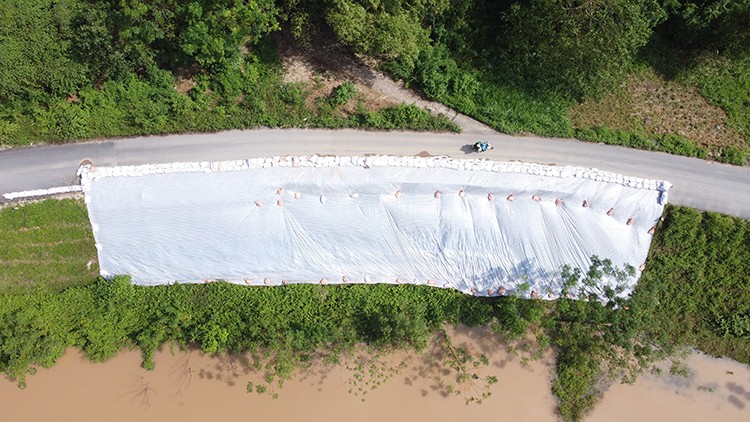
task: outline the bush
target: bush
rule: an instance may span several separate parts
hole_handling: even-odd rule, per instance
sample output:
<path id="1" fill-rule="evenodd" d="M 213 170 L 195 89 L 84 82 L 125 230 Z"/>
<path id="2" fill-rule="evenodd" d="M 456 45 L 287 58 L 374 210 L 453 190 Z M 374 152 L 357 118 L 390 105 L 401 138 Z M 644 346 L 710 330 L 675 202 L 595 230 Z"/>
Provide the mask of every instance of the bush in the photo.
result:
<path id="1" fill-rule="evenodd" d="M 679 135 L 667 134 L 659 137 L 659 150 L 673 154 L 700 158 L 706 159 L 708 155 L 706 149 L 699 146 L 694 142 Z"/>
<path id="2" fill-rule="evenodd" d="M 53 141 L 64 141 L 80 139 L 86 139 L 89 135 L 89 124 L 90 116 L 89 111 L 77 104 L 71 103 L 67 101 L 60 101 L 50 105 L 50 109 L 39 113 L 36 117 L 36 122 L 43 137 Z"/>
<path id="3" fill-rule="evenodd" d="M 557 357 L 556 378 L 553 382 L 552 391 L 559 400 L 558 412 L 564 422 L 581 421 L 585 415 L 592 410 L 603 394 L 596 387 L 601 377 L 600 365 L 597 359 L 590 357 L 585 350 L 568 350 Z"/>
<path id="4" fill-rule="evenodd" d="M 358 93 L 356 86 L 352 82 L 348 81 L 337 86 L 333 89 L 329 98 L 329 102 L 331 106 L 335 108 L 347 104 L 351 99 L 355 97 Z"/>
<path id="5" fill-rule="evenodd" d="M 732 146 L 722 149 L 721 154 L 718 159 L 718 161 L 725 163 L 737 165 L 745 165 L 750 159 L 750 148 L 742 148 Z"/>
<path id="6" fill-rule="evenodd" d="M 222 104 L 232 104 L 242 93 L 245 82 L 243 76 L 238 67 L 227 67 L 220 72 L 214 75 L 210 79 L 210 87 L 219 94 Z"/>
<path id="7" fill-rule="evenodd" d="M 459 71 L 458 66 L 446 47 L 439 43 L 437 46 L 431 47 L 421 52 L 414 71 L 416 80 L 426 95 L 438 101 L 444 101 L 449 94 L 453 94 L 450 90 L 452 83 L 459 75 Z"/>
<path id="8" fill-rule="evenodd" d="M 708 154 L 707 150 L 696 143 L 686 138 L 676 135 L 669 134 L 665 135 L 653 135 L 650 140 L 646 135 L 636 132 L 624 131 L 611 129 L 600 127 L 582 128 L 575 130 L 575 137 L 580 140 L 617 145 L 633 148 L 666 152 L 671 154 L 702 158 L 707 158 Z"/>
<path id="9" fill-rule="evenodd" d="M 750 315 L 731 315 L 733 316 L 719 318 L 719 331 L 724 336 L 731 336 L 750 340 Z"/>
<path id="10" fill-rule="evenodd" d="M 388 130 L 399 129 L 438 131 L 447 131 L 460 132 L 461 128 L 456 124 L 444 116 L 433 116 L 430 112 L 419 107 L 413 104 L 410 105 L 402 104 L 394 107 L 388 107 L 377 112 L 360 111 L 350 118 L 359 126 L 365 128 L 384 129 Z"/>

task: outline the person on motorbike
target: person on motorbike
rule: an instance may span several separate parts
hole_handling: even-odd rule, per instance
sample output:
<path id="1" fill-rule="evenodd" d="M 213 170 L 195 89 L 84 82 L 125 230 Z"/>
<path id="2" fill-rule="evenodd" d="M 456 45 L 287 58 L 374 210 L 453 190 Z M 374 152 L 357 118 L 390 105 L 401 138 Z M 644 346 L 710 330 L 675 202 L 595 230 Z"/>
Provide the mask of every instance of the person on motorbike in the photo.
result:
<path id="1" fill-rule="evenodd" d="M 474 147 L 477 152 L 481 153 L 490 150 L 495 148 L 487 142 L 485 141 L 479 141 L 475 143 Z"/>

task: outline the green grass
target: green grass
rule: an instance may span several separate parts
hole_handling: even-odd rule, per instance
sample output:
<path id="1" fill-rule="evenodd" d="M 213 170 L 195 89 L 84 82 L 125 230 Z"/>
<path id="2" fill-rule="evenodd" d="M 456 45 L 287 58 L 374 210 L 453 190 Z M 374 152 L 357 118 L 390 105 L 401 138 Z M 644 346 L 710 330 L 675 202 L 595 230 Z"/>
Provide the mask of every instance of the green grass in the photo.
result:
<path id="1" fill-rule="evenodd" d="M 472 94 L 464 95 L 449 93 L 439 98 L 438 100 L 462 113 L 474 118 L 501 132 L 515 134 L 531 133 L 544 136 L 569 137 L 573 135 L 571 124 L 566 112 L 571 100 L 550 93 L 546 96 L 530 94 L 511 84 L 481 76 L 476 79 L 476 88 Z"/>
<path id="2" fill-rule="evenodd" d="M 634 307 L 641 307 L 649 319 L 649 337 L 663 344 L 695 346 L 705 352 L 719 356 L 726 356 L 746 364 L 750 364 L 750 332 L 743 332 L 744 320 L 750 321 L 750 221 L 730 217 L 714 213 L 702 213 L 692 208 L 669 206 L 653 242 L 647 263 L 647 268 L 640 281 L 634 297 Z"/>
<path id="3" fill-rule="evenodd" d="M 639 149 L 647 150 L 660 151 L 683 156 L 703 158 L 704 159 L 708 157 L 708 151 L 693 141 L 684 137 L 676 135 L 646 135 L 641 132 L 614 130 L 601 127 L 594 128 L 575 129 L 575 137 L 581 140 L 612 145 L 616 145 Z"/>
<path id="4" fill-rule="evenodd" d="M 681 79 L 699 87 L 701 94 L 713 104 L 723 109 L 727 114 L 727 124 L 742 134 L 750 147 L 750 53 L 742 57 L 711 57 L 703 60 L 693 68 L 688 70 Z"/>
<path id="5" fill-rule="evenodd" d="M 57 291 L 68 287 L 88 284 L 94 280 L 98 274 L 97 256 L 92 233 L 85 207 L 81 201 L 72 199 L 58 200 L 49 199 L 41 202 L 13 205 L 0 210 L 0 287 L 5 291 L 23 290 L 36 286 L 43 286 Z M 88 261 L 93 261 L 91 267 L 87 268 Z"/>

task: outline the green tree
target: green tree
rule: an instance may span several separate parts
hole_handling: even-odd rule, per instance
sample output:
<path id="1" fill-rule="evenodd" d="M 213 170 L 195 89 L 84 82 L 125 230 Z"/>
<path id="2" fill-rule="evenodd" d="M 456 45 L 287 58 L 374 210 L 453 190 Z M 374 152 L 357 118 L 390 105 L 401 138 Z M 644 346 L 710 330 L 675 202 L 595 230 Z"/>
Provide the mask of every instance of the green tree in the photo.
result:
<path id="1" fill-rule="evenodd" d="M 13 101 L 45 101 L 51 97 L 59 97 L 71 94 L 87 83 L 87 67 L 71 58 L 71 40 L 73 36 L 71 21 L 82 6 L 75 0 L 29 0 L 9 1 L 5 0 L 0 6 L 0 98 L 5 103 Z"/>
<path id="2" fill-rule="evenodd" d="M 337 0 L 330 0 L 330 5 L 327 10 L 326 19 L 341 40 L 349 44 L 357 51 L 371 56 L 386 63 L 386 67 L 397 67 L 397 76 L 404 77 L 411 74 L 420 52 L 430 44 L 430 27 L 428 23 L 448 9 L 450 3 L 445 0 L 395 1 Z"/>
<path id="3" fill-rule="evenodd" d="M 130 0 L 118 2 L 99 0 L 90 0 L 96 6 L 104 8 L 107 12 L 110 33 L 115 35 L 114 43 L 124 52 L 131 62 L 145 68 L 154 63 L 171 68 L 182 66 L 198 65 L 211 72 L 219 72 L 231 66 L 239 67 L 242 44 L 278 29 L 278 11 L 273 0 L 195 0 L 188 2 L 172 0 L 158 0 L 152 1 Z"/>
<path id="4" fill-rule="evenodd" d="M 216 72 L 231 67 L 238 67 L 240 62 L 240 47 L 246 42 L 278 29 L 277 12 L 274 0 L 255 0 L 251 1 L 233 0 L 204 0 L 189 2 L 185 8 L 177 8 L 181 16 L 177 19 L 184 19 L 184 26 L 177 29 L 176 39 L 182 53 L 199 65 L 211 71 Z"/>
<path id="5" fill-rule="evenodd" d="M 670 15 L 669 19 L 664 24 L 662 33 L 671 40 L 684 48 L 693 49 L 715 49 L 737 53 L 742 52 L 750 52 L 750 0 L 662 0 Z"/>
<path id="6" fill-rule="evenodd" d="M 553 391 L 560 401 L 558 410 L 564 421 L 579 421 L 594 406 L 603 394 L 602 388 L 610 381 L 617 379 L 627 382 L 633 382 L 637 376 L 657 355 L 643 338 L 647 318 L 639 307 L 634 306 L 631 299 L 621 297 L 623 282 L 634 275 L 634 270 L 631 266 L 615 267 L 610 260 L 593 256 L 590 268 L 585 271 L 565 267 L 562 273 L 563 283 L 562 298 L 556 301 L 553 312 L 544 322 L 558 351 L 556 366 L 556 378 L 551 386 Z M 578 300 L 567 298 L 568 294 L 578 295 Z"/>
<path id="7" fill-rule="evenodd" d="M 137 60 L 129 47 L 119 40 L 113 30 L 110 20 L 110 12 L 109 5 L 103 2 L 90 2 L 76 17 L 72 23 L 75 35 L 72 40 L 73 48 L 73 55 L 79 62 L 88 66 L 93 82 L 98 86 L 110 79 L 119 79 L 132 72 L 135 68 L 146 65 L 151 62 L 151 55 L 144 51 L 140 53 L 149 59 Z"/>
<path id="8" fill-rule="evenodd" d="M 620 81 L 629 68 L 638 49 L 650 39 L 653 27 L 666 17 L 656 0 L 530 0 L 513 2 L 508 9 L 500 13 L 501 27 L 497 37 L 497 47 L 507 69 L 511 69 L 526 82 L 540 88 L 549 88 L 571 93 L 578 98 L 598 93 Z"/>

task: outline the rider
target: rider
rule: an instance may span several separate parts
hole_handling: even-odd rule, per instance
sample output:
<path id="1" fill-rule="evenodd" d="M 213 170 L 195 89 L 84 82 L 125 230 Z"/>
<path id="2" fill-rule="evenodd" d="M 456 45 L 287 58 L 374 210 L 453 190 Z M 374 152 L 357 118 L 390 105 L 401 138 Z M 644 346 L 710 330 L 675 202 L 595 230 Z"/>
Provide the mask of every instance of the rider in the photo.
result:
<path id="1" fill-rule="evenodd" d="M 488 142 L 484 141 L 480 141 L 476 142 L 475 147 L 478 152 L 485 152 L 490 149 L 492 149 L 492 147 Z"/>

